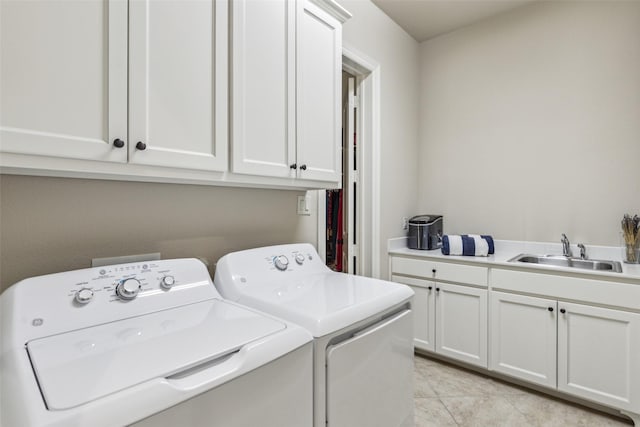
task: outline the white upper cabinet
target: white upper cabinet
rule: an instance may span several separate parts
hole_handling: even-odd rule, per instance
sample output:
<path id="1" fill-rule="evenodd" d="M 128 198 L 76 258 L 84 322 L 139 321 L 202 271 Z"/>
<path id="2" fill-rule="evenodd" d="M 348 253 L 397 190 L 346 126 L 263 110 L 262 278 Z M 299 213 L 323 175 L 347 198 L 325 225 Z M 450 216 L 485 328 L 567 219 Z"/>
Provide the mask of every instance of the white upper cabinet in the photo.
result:
<path id="1" fill-rule="evenodd" d="M 0 151 L 7 153 L 121 162 L 127 162 L 127 149 L 114 147 L 113 140 L 127 141 L 127 2 L 123 0 L 50 1 L 4 0 L 0 4 L 0 112 Z"/>
<path id="2" fill-rule="evenodd" d="M 129 162 L 139 164 L 223 172 L 227 167 L 227 136 L 226 132 L 227 110 L 227 3 L 223 1 L 181 0 L 130 0 L 129 50 Z"/>
<path id="3" fill-rule="evenodd" d="M 232 38 L 232 102 L 232 171 L 237 173 L 339 183 L 341 175 L 340 119 L 341 57 L 341 21 L 311 1 L 275 0 L 264 2 L 248 0 L 237 0 L 231 4 Z"/>
<path id="4" fill-rule="evenodd" d="M 341 173 L 340 142 L 341 24 L 350 15 L 332 0 L 85 0 L 79 1 L 1 0 L 0 5 L 0 172 L 9 173 L 133 180 L 289 188 L 323 188 L 339 186 Z"/>
<path id="5" fill-rule="evenodd" d="M 341 82 L 342 54 L 341 50 L 342 32 L 341 22 L 319 7 L 309 1 L 304 1 L 299 15 L 297 57 L 297 162 L 299 177 L 305 179 L 328 181 L 340 181 L 342 169 L 341 154 Z"/>
<path id="6" fill-rule="evenodd" d="M 223 171 L 227 169 L 226 101 L 227 3 L 223 1 L 179 0 L 154 1 L 148 0 L 94 0 L 65 2 L 29 1 L 2 1 L 2 152 L 77 159 L 123 162 L 177 168 Z"/>
<path id="7" fill-rule="evenodd" d="M 295 171 L 291 167 L 295 162 L 295 20 L 296 2 L 292 0 L 257 1 L 253 0 L 236 0 L 231 3 L 232 37 L 232 127 L 233 148 L 232 157 L 232 171 L 238 173 L 279 177 L 295 176 Z"/>

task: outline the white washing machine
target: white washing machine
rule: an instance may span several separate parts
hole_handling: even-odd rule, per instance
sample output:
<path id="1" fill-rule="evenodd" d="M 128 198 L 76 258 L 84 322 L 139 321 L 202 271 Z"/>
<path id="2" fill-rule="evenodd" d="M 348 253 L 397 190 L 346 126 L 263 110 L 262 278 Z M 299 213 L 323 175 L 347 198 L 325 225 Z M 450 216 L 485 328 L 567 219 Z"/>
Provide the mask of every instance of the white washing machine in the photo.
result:
<path id="1" fill-rule="evenodd" d="M 392 427 L 413 425 L 413 327 L 411 305 L 412 289 L 400 284 L 334 272 L 327 268 L 311 244 L 292 244 L 253 249 L 229 254 L 218 260 L 214 281 L 217 288 L 225 298 L 256 308 L 305 327 L 314 337 L 314 425 L 334 427 Z"/>
<path id="2" fill-rule="evenodd" d="M 78 270 L 26 279 L 6 290 L 0 297 L 2 329 L 0 367 L 0 425 L 7 427 L 50 426 L 218 426 L 222 427 L 287 426 L 312 426 L 312 337 L 304 328 L 222 299 L 216 290 L 204 265 L 195 258 L 144 262 Z"/>

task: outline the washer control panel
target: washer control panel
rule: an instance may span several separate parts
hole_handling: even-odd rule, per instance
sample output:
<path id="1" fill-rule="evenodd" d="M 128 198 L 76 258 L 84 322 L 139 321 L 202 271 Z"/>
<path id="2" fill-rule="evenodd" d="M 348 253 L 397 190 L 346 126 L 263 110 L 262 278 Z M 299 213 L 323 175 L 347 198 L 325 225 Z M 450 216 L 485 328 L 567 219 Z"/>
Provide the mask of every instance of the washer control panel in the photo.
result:
<path id="1" fill-rule="evenodd" d="M 239 301 L 243 294 L 253 287 L 262 287 L 274 284 L 284 284 L 294 282 L 307 281 L 310 276 L 331 273 L 331 272 L 313 246 L 307 243 L 296 243 L 257 248 L 230 253 L 219 259 L 217 263 L 214 282 L 221 294 L 226 298 L 235 301 Z"/>
<path id="2" fill-rule="evenodd" d="M 13 307 L 19 307 L 21 318 L 28 319 L 27 324 L 30 333 L 38 335 L 56 333 L 61 330 L 71 330 L 175 307 L 220 297 L 204 264 L 196 259 L 173 259 L 114 265 L 77 270 L 26 279 L 9 288 L 6 297 L 17 299 Z"/>
<path id="3" fill-rule="evenodd" d="M 69 292 L 69 296 L 76 305 L 86 305 L 93 301 L 96 295 L 108 294 L 110 302 L 125 302 L 133 300 L 140 296 L 160 293 L 158 291 L 168 292 L 174 289 L 178 289 L 185 284 L 183 272 L 168 265 L 163 261 L 152 261 L 143 263 L 136 263 L 101 267 L 96 270 L 97 274 L 86 281 L 78 282 Z"/>
<path id="4" fill-rule="evenodd" d="M 264 274 L 271 275 L 269 274 L 288 273 L 297 274 L 298 272 L 308 274 L 319 268 L 318 263 L 322 266 L 324 265 L 315 251 L 310 245 L 302 244 L 298 245 L 282 245 L 269 248 L 262 248 L 245 251 L 240 255 L 252 256 L 253 255 L 255 259 L 258 252 L 266 252 L 264 257 L 265 263 L 261 265 Z"/>
<path id="5" fill-rule="evenodd" d="M 140 295 L 147 295 L 158 290 L 169 291 L 176 284 L 175 273 L 162 261 L 153 261 L 149 262 L 107 266 L 87 270 L 94 272 L 87 279 L 74 284 L 69 291 L 68 296 L 73 299 L 74 303 L 82 306 L 87 305 L 98 298 L 108 297 L 108 302 L 125 302 L 134 300 Z"/>

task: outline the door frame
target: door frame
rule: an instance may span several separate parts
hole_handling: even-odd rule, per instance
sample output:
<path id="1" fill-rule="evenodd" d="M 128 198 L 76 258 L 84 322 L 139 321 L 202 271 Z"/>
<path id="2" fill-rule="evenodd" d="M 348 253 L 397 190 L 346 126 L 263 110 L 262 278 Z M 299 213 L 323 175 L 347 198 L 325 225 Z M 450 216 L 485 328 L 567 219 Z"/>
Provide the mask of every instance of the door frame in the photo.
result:
<path id="1" fill-rule="evenodd" d="M 342 53 L 342 69 L 355 76 L 359 103 L 357 111 L 356 129 L 361 157 L 360 181 L 358 193 L 359 218 L 356 232 L 359 237 L 359 259 L 360 275 L 376 278 L 380 278 L 380 178 L 379 174 L 380 168 L 380 65 L 344 42 Z M 320 189 L 317 193 L 317 248 L 321 258 L 326 261 L 326 191 Z"/>

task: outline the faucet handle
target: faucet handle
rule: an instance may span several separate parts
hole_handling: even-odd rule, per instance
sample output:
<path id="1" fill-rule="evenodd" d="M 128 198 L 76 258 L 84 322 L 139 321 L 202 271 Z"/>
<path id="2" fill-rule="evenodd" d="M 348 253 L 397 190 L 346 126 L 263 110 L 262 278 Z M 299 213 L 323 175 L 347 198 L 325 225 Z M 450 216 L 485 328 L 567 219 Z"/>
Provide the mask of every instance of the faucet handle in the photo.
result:
<path id="1" fill-rule="evenodd" d="M 579 243 L 577 246 L 580 250 L 580 258 L 584 260 L 586 260 L 587 259 L 586 248 L 584 244 L 583 243 Z"/>

